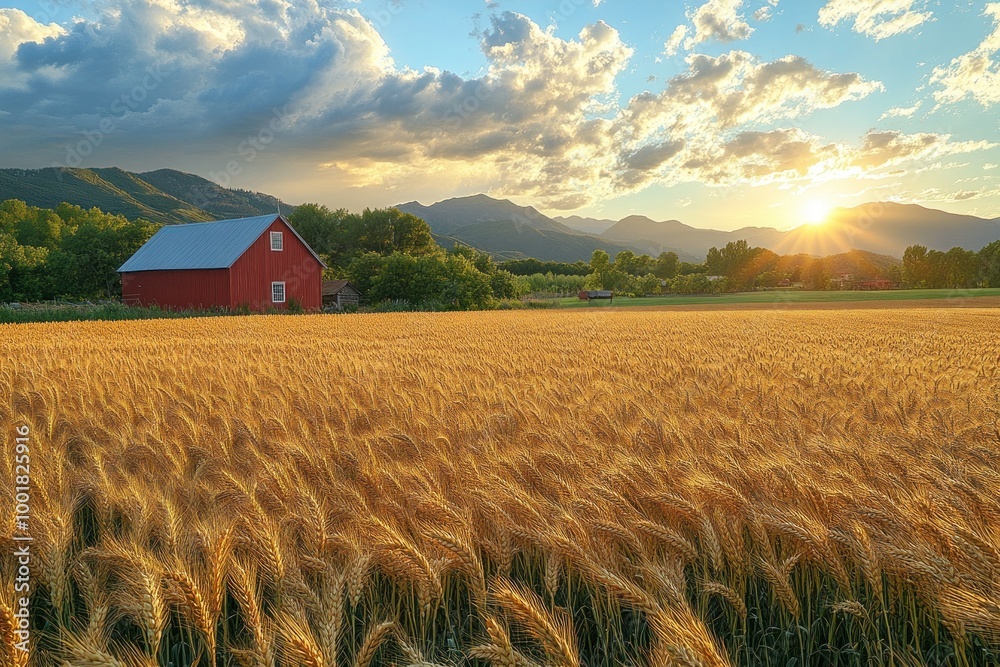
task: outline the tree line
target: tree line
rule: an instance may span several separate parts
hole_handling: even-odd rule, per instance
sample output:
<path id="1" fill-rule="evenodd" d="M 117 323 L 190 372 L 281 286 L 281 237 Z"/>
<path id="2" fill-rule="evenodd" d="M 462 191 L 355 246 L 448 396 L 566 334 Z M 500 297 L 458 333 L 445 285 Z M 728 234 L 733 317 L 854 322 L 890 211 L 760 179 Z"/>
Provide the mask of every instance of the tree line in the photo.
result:
<path id="1" fill-rule="evenodd" d="M 20 200 L 8 200 L 0 203 L 0 302 L 66 299 L 109 299 L 120 296 L 120 278 L 116 271 L 160 226 L 141 219 L 131 221 L 122 216 L 104 213 L 96 208 L 87 209 L 64 203 L 53 209 L 30 207 Z"/>
<path id="2" fill-rule="evenodd" d="M 325 278 L 346 278 L 361 291 L 367 302 L 387 308 L 454 309 L 483 309 L 493 307 L 505 300 L 516 300 L 529 291 L 528 281 L 498 266 L 491 256 L 466 246 L 458 245 L 447 251 L 436 243 L 426 222 L 416 216 L 393 209 L 366 209 L 360 213 L 352 213 L 344 209 L 332 210 L 320 204 L 305 204 L 296 208 L 288 221 L 328 265 Z"/>
<path id="3" fill-rule="evenodd" d="M 303 204 L 290 217 L 291 224 L 328 264 L 327 278 L 347 278 L 360 289 L 369 303 L 391 308 L 472 309 L 487 308 L 531 294 L 546 297 L 568 296 L 584 289 L 607 289 L 630 295 L 739 291 L 793 285 L 820 290 L 843 285 L 835 280 L 845 270 L 860 280 L 887 279 L 896 286 L 914 288 L 949 288 L 1000 287 L 1000 240 L 974 252 L 958 248 L 940 252 L 916 244 L 907 248 L 900 263 L 875 263 L 872 255 L 857 250 L 823 259 L 804 255 L 780 255 L 740 240 L 709 250 L 703 263 L 682 262 L 674 251 L 653 256 L 622 251 L 612 259 L 603 249 L 594 252 L 589 262 L 549 262 L 528 258 L 496 262 L 490 255 L 462 245 L 446 250 L 435 241 L 425 220 L 394 209 L 367 209 L 359 214 L 315 204 Z M 116 271 L 160 226 L 154 223 L 63 203 L 55 209 L 31 207 L 16 199 L 0 203 L 0 302 L 64 299 L 113 299 L 120 296 L 120 278 Z"/>
<path id="4" fill-rule="evenodd" d="M 857 250 L 823 258 L 802 254 L 781 256 L 766 248 L 752 247 L 743 239 L 719 248 L 710 248 L 704 263 L 694 264 L 679 261 L 675 253 L 662 253 L 656 258 L 625 251 L 618 253 L 613 261 L 604 250 L 595 250 L 589 263 L 590 271 L 585 283 L 586 288 L 612 290 L 620 294 L 640 296 L 649 294 L 734 292 L 791 285 L 813 290 L 841 288 L 863 281 L 885 280 L 897 288 L 951 288 L 1000 287 L 1000 241 L 994 242 L 975 252 L 956 247 L 944 252 L 917 245 L 907 247 L 902 262 L 874 262 L 875 255 Z M 841 274 L 850 274 L 850 280 L 840 280 Z"/>
<path id="5" fill-rule="evenodd" d="M 528 280 L 498 267 L 490 256 L 462 245 L 446 252 L 434 240 L 425 221 L 394 209 L 369 209 L 357 214 L 313 204 L 299 206 L 289 219 L 292 225 L 329 265 L 326 278 L 349 278 L 372 304 L 389 304 L 398 308 L 475 309 L 492 307 L 507 299 L 514 300 L 529 292 Z M 132 220 L 94 208 L 88 209 L 64 203 L 54 209 L 30 207 L 18 199 L 0 202 L 0 303 L 17 301 L 86 300 L 118 299 L 122 293 L 118 268 L 162 226 L 141 218 Z"/>
<path id="6" fill-rule="evenodd" d="M 925 246 L 917 245 L 909 246 L 904 252 L 902 266 L 902 277 L 908 286 L 916 288 L 945 288 L 960 289 L 980 287 L 1000 287 L 1000 239 L 975 252 L 956 247 L 948 251 L 928 250 Z"/>

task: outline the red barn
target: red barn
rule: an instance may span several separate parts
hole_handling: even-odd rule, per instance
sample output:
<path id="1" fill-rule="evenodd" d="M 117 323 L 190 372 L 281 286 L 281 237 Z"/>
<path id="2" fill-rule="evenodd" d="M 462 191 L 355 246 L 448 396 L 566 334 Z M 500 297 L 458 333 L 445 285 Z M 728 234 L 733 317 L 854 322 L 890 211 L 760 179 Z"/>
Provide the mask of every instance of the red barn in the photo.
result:
<path id="1" fill-rule="evenodd" d="M 122 279 L 123 302 L 145 306 L 157 305 L 167 309 L 246 308 L 256 311 L 287 308 L 292 299 L 307 310 L 322 308 L 322 272 L 325 264 L 281 215 L 270 215 L 203 223 L 194 223 L 164 226 L 118 269 Z"/>

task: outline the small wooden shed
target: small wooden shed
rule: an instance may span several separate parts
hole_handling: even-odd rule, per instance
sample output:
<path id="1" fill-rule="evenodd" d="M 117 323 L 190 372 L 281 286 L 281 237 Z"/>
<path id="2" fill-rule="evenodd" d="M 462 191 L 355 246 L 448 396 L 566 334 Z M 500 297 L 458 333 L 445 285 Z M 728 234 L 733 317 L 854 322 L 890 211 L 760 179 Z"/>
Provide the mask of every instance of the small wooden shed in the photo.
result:
<path id="1" fill-rule="evenodd" d="M 325 280 L 322 284 L 322 302 L 324 308 L 333 307 L 341 309 L 348 305 L 358 305 L 360 301 L 361 295 L 360 291 L 356 288 L 347 280 Z"/>

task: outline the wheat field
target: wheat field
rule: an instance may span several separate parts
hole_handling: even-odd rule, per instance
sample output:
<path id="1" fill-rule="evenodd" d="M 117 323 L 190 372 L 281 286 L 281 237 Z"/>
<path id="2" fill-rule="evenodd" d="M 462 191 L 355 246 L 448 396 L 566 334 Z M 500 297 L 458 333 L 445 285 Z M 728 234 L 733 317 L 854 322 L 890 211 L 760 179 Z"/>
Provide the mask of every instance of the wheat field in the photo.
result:
<path id="1" fill-rule="evenodd" d="M 518 312 L 225 318 L 0 326 L 0 430 L 6 439 L 0 485 L 6 505 L 0 600 L 3 666 L 320 667 L 387 665 L 600 666 L 991 665 L 1000 655 L 1000 311 L 970 308 L 783 312 Z M 31 431 L 31 652 L 15 648 L 14 432 L 22 424 Z"/>

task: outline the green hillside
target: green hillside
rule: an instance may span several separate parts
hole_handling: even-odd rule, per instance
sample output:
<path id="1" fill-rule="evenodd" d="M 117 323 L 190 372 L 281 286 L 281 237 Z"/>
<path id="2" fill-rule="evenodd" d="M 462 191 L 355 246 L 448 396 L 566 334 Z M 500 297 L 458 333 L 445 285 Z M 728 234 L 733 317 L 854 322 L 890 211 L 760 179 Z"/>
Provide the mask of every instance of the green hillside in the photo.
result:
<path id="1" fill-rule="evenodd" d="M 87 208 L 98 207 L 104 212 L 122 215 L 129 219 L 143 218 L 154 222 L 170 224 L 254 216 L 278 211 L 278 198 L 260 193 L 222 188 L 207 179 L 173 170 L 160 170 L 139 174 L 116 168 L 45 168 L 36 170 L 14 169 L 0 169 L 0 201 L 11 199 L 20 200 L 31 206 L 53 208 L 64 202 Z M 283 203 L 280 210 L 287 215 L 293 207 Z"/>
<path id="2" fill-rule="evenodd" d="M 144 180 L 168 195 L 190 203 L 211 214 L 214 219 L 227 219 L 256 216 L 278 211 L 279 203 L 281 212 L 287 216 L 293 211 L 294 207 L 271 195 L 244 190 L 224 188 L 199 176 L 169 169 L 162 169 L 138 174 Z"/>
<path id="3" fill-rule="evenodd" d="M 90 169 L 64 168 L 47 168 L 38 170 L 0 169 L 0 200 L 16 199 L 36 207 L 53 208 L 64 202 L 88 208 L 96 207 L 105 212 L 119 214 L 129 219 L 143 218 L 160 223 L 172 223 L 213 220 L 213 216 L 205 211 L 161 191 L 135 174 L 116 168 Z"/>

